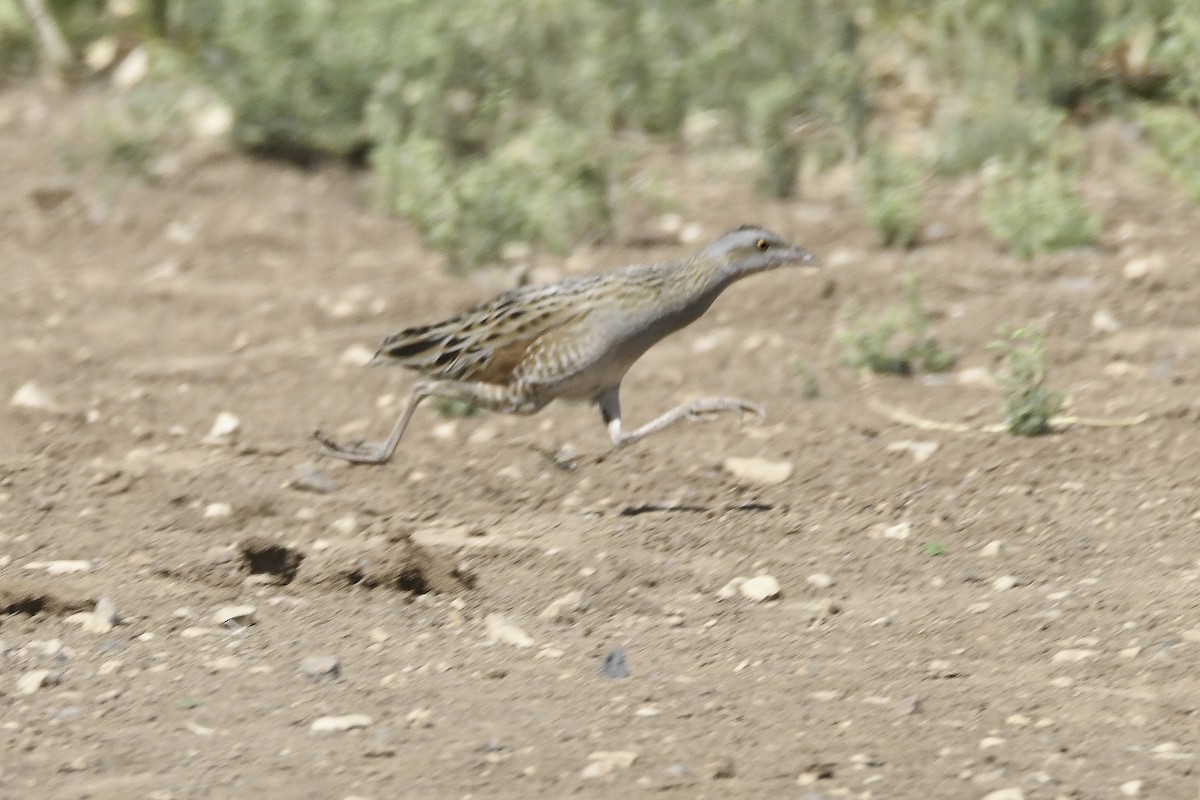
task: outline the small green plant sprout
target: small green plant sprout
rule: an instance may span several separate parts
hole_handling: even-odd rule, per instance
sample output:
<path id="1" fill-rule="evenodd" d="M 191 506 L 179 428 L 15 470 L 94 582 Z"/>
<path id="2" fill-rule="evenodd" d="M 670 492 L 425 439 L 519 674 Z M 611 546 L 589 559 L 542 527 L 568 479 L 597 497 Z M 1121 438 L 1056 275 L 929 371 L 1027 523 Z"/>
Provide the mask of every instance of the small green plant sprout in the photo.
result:
<path id="1" fill-rule="evenodd" d="M 794 366 L 796 374 L 800 382 L 801 390 L 801 396 L 807 400 L 811 400 L 815 399 L 819 396 L 820 392 L 819 386 L 814 372 L 807 360 L 802 358 L 797 360 Z"/>
<path id="2" fill-rule="evenodd" d="M 946 372 L 953 367 L 957 360 L 957 353 L 941 345 L 936 339 L 929 335 L 929 317 L 924 307 L 918 279 L 914 273 L 910 272 L 905 276 L 904 285 L 908 328 L 913 340 L 908 349 L 910 360 L 916 360 L 924 371 L 934 373 Z"/>
<path id="3" fill-rule="evenodd" d="M 1088 209 L 1073 182 L 1073 177 L 1050 160 L 1035 162 L 1015 162 L 997 165 L 989 173 L 982 200 L 981 215 L 990 233 L 1019 257 L 1027 260 L 1049 251 L 1094 243 L 1101 228 L 1100 217 Z"/>
<path id="4" fill-rule="evenodd" d="M 1064 408 L 1064 394 L 1047 386 L 1048 370 L 1043 331 L 1030 327 L 1002 328 L 999 333 L 1000 338 L 988 346 L 1002 353 L 1006 360 L 1006 370 L 999 376 L 1004 393 L 1003 408 L 1007 428 L 1012 434 L 1029 437 L 1049 433 L 1053 418 Z"/>
<path id="5" fill-rule="evenodd" d="M 866 218 L 879 234 L 885 247 L 909 248 L 916 239 L 922 216 L 923 192 L 921 182 L 921 171 L 915 163 L 905 158 L 884 144 L 876 143 L 868 149 L 862 169 L 861 181 Z"/>
<path id="6" fill-rule="evenodd" d="M 910 375 L 912 368 L 905 351 L 892 349 L 892 341 L 899 328 L 898 314 L 895 309 L 889 309 L 872 324 L 863 318 L 861 310 L 857 305 L 852 305 L 845 314 L 845 326 L 838 336 L 845 350 L 844 363 L 855 369 L 866 369 L 879 374 Z"/>
<path id="7" fill-rule="evenodd" d="M 904 279 L 905 309 L 889 309 L 873 324 L 864 320 L 859 310 L 854 306 L 848 311 L 846 325 L 839 338 L 845 349 L 844 363 L 856 369 L 864 368 L 879 374 L 910 375 L 918 368 L 928 372 L 943 372 L 951 368 L 957 360 L 957 354 L 939 344 L 929 333 L 929 318 L 924 306 L 917 277 L 910 272 Z M 909 342 L 902 347 L 894 347 L 892 341 L 902 328 L 908 335 Z"/>
<path id="8" fill-rule="evenodd" d="M 434 409 L 441 417 L 448 418 L 461 418 L 471 416 L 478 412 L 478 408 L 470 403 L 465 401 L 437 396 L 431 400 Z"/>
<path id="9" fill-rule="evenodd" d="M 939 557 L 949 555 L 949 550 L 940 543 L 935 541 L 929 541 L 924 544 L 921 549 L 922 555 L 929 557 Z"/>

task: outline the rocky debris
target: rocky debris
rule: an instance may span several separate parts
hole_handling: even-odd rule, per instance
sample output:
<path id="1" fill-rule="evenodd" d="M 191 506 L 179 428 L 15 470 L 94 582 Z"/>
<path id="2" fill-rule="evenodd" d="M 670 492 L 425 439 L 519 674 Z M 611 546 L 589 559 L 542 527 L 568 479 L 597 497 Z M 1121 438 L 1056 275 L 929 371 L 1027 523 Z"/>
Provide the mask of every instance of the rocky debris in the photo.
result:
<path id="1" fill-rule="evenodd" d="M 937 441 L 924 441 L 902 440 L 888 444 L 885 449 L 888 452 L 906 452 L 911 455 L 915 463 L 920 464 L 928 460 L 939 449 L 940 445 Z"/>
<path id="2" fill-rule="evenodd" d="M 48 669 L 38 669 L 27 672 L 17 679 L 16 683 L 17 695 L 30 695 L 43 688 L 54 686 L 61 680 L 58 673 Z"/>
<path id="3" fill-rule="evenodd" d="M 1098 652 L 1091 649 L 1065 649 L 1057 652 L 1053 655 L 1051 661 L 1055 664 L 1065 664 L 1076 663 L 1092 657 Z"/>
<path id="4" fill-rule="evenodd" d="M 1023 790 L 1018 787 L 1010 787 L 993 791 L 985 795 L 981 800 L 1024 800 L 1025 796 Z"/>
<path id="5" fill-rule="evenodd" d="M 790 462 L 782 461 L 772 461 L 760 458 L 729 457 L 723 463 L 723 468 L 737 480 L 744 483 L 765 486 L 782 484 L 792 475 L 793 466 Z"/>
<path id="6" fill-rule="evenodd" d="M 584 608 L 583 591 L 576 590 L 567 593 L 551 602 L 539 615 L 541 619 L 550 621 L 559 622 L 569 619 L 574 613 Z"/>
<path id="7" fill-rule="evenodd" d="M 60 408 L 51 395 L 34 381 L 29 381 L 18 388 L 10 400 L 10 406 L 52 412 L 57 412 Z"/>
<path id="8" fill-rule="evenodd" d="M 87 560 L 56 560 L 47 562 L 35 561 L 26 564 L 21 568 L 28 571 L 43 570 L 48 574 L 54 576 L 91 572 L 93 568 L 92 562 Z"/>
<path id="9" fill-rule="evenodd" d="M 293 470 L 291 478 L 284 484 L 284 488 L 289 488 L 301 491 L 323 494 L 330 494 L 336 491 L 336 485 L 326 472 L 316 465 L 310 462 L 306 462 L 296 466 Z"/>
<path id="10" fill-rule="evenodd" d="M 818 589 L 826 589 L 832 586 L 834 582 L 832 577 L 825 573 L 815 573 L 810 575 L 806 579 L 807 583 Z"/>
<path id="11" fill-rule="evenodd" d="M 496 613 L 491 613 L 486 617 L 485 622 L 487 641 L 491 644 L 501 643 L 523 648 L 532 646 L 535 642 L 524 630 L 501 615 Z"/>
<path id="12" fill-rule="evenodd" d="M 371 717 L 365 714 L 349 714 L 338 716 L 323 716 L 313 721 L 310 726 L 310 732 L 315 733 L 342 732 L 370 726 L 373 722 Z"/>
<path id="13" fill-rule="evenodd" d="M 589 754 L 587 766 L 581 771 L 581 778 L 587 780 L 602 779 L 610 776 L 619 770 L 628 769 L 636 761 L 637 753 L 633 751 L 599 751 Z"/>
<path id="14" fill-rule="evenodd" d="M 216 445 L 229 444 L 234 438 L 241 426 L 241 419 L 230 412 L 222 411 L 217 416 L 208 434 L 203 440 L 204 444 Z"/>
<path id="15" fill-rule="evenodd" d="M 212 614 L 212 619 L 215 624 L 228 627 L 243 627 L 255 624 L 256 620 L 256 607 L 249 605 L 229 605 L 218 609 Z"/>
<path id="16" fill-rule="evenodd" d="M 341 663 L 339 658 L 334 655 L 309 656 L 301 661 L 300 672 L 309 679 L 315 682 L 334 679 L 340 676 L 341 670 Z"/>
<path id="17" fill-rule="evenodd" d="M 772 576 L 764 574 L 742 581 L 739 589 L 741 596 L 756 602 L 761 602 L 778 598 L 781 594 L 781 589 L 778 580 Z"/>
<path id="18" fill-rule="evenodd" d="M 615 679 L 621 679 L 630 677 L 631 671 L 628 665 L 625 648 L 622 646 L 618 646 L 606 654 L 603 660 L 601 668 L 601 672 L 604 677 Z"/>
<path id="19" fill-rule="evenodd" d="M 736 777 L 736 765 L 734 759 L 727 755 L 722 755 L 717 757 L 705 764 L 702 771 L 702 775 L 711 780 L 718 780 L 731 779 Z"/>

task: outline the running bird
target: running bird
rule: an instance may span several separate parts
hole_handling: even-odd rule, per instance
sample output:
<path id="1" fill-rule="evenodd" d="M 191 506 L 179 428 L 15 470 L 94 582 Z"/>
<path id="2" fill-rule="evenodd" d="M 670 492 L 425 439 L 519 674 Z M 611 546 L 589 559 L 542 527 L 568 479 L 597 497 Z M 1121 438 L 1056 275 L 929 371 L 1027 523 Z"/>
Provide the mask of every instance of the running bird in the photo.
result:
<path id="1" fill-rule="evenodd" d="M 619 397 L 620 383 L 631 366 L 654 344 L 698 319 L 729 284 L 749 275 L 788 266 L 815 264 L 815 256 L 761 227 L 743 226 L 725 234 L 696 255 L 677 262 L 632 266 L 601 274 L 572 278 L 547 286 L 518 288 L 443 322 L 409 328 L 385 339 L 374 360 L 395 361 L 427 377 L 414 384 L 404 409 L 386 441 L 338 443 L 319 430 L 314 433 L 324 453 L 356 463 L 380 464 L 390 460 L 416 408 L 426 397 L 439 396 L 498 412 L 532 415 L 556 398 L 596 402 L 615 446 L 626 445 L 683 420 L 719 412 L 748 412 L 762 416 L 765 410 L 753 403 L 733 397 L 706 397 L 679 406 L 631 431 L 623 431 Z"/>

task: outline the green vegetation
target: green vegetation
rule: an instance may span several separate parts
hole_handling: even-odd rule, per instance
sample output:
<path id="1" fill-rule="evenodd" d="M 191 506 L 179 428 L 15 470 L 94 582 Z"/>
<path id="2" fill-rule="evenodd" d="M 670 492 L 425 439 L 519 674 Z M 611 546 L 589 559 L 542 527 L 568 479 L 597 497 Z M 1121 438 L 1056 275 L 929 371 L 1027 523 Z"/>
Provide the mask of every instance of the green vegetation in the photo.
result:
<path id="1" fill-rule="evenodd" d="M 1149 107 L 1141 110 L 1139 117 L 1147 135 L 1157 152 L 1157 166 L 1170 177 L 1196 202 L 1200 202 L 1200 118 L 1195 111 L 1186 108 L 1168 107 L 1157 108 Z"/>
<path id="2" fill-rule="evenodd" d="M 255 153 L 297 160 L 343 159 L 372 169 L 379 209 L 411 218 L 429 242 L 461 269 L 491 262 L 510 241 L 559 252 L 612 234 L 625 204 L 639 209 L 641 187 L 626 185 L 632 149 L 682 137 L 696 121 L 720 119 L 722 131 L 709 146 L 750 150 L 759 159 L 759 186 L 774 197 L 797 195 L 801 176 L 841 159 L 860 169 L 866 217 L 888 246 L 912 247 L 921 221 L 921 190 L 926 171 L 955 176 L 998 163 L 980 210 L 991 231 L 1023 257 L 1094 240 L 1101 222 L 1079 202 L 1072 176 L 1087 166 L 1083 155 L 1064 150 L 1080 120 L 1106 114 L 1137 115 L 1166 169 L 1192 196 L 1200 198 L 1195 108 L 1200 107 L 1200 0 L 1037 0 L 1015 5 L 994 0 L 841 3 L 834 0 L 692 0 L 672 6 L 625 0 L 465 0 L 451 4 L 411 0 L 132 0 L 120 3 L 46 0 L 76 57 L 103 40 L 121 57 L 133 46 L 148 46 L 154 66 L 143 96 L 165 108 L 115 109 L 116 120 L 95 125 L 106 159 L 153 178 L 183 81 L 215 91 L 233 114 L 233 141 Z M 31 72 L 35 39 L 18 2 L 0 3 L 0 69 Z M 159 63 L 179 65 L 164 78 Z M 928 161 L 899 158 L 898 150 Z"/>
<path id="3" fill-rule="evenodd" d="M 935 541 L 931 541 L 924 544 L 921 549 L 922 555 L 929 557 L 939 557 L 949 555 L 949 550 L 939 543 Z"/>
<path id="4" fill-rule="evenodd" d="M 1073 176 L 1052 161 L 999 164 L 987 180 L 980 213 L 991 234 L 1007 245 L 1018 257 L 1029 259 L 1052 250 L 1095 243 L 1101 224 L 1100 217 L 1088 209 L 1074 184 Z"/>
<path id="5" fill-rule="evenodd" d="M 902 157 L 886 145 L 876 143 L 867 152 L 863 169 L 862 184 L 868 222 L 878 231 L 884 246 L 906 248 L 914 243 L 921 222 L 923 193 L 921 182 L 922 174 L 917 164 Z"/>
<path id="6" fill-rule="evenodd" d="M 446 418 L 461 418 L 475 415 L 480 410 L 469 402 L 438 396 L 431 398 L 431 405 L 439 416 Z"/>
<path id="7" fill-rule="evenodd" d="M 1002 353 L 1006 360 L 1005 370 L 1000 376 L 1004 394 L 1003 409 L 1008 430 L 1016 435 L 1035 436 L 1050 432 L 1052 419 L 1061 411 L 1064 401 L 1064 394 L 1047 386 L 1048 369 L 1043 332 L 1033 328 L 1024 327 L 1015 329 L 1001 329 L 998 340 L 989 346 Z"/>
<path id="8" fill-rule="evenodd" d="M 911 273 L 904 278 L 905 309 L 888 309 L 874 323 L 864 320 L 858 310 L 853 308 L 847 312 L 845 327 L 838 337 L 845 350 L 843 359 L 846 364 L 857 369 L 865 368 L 880 374 L 911 375 L 918 368 L 928 372 L 943 372 L 952 368 L 957 359 L 957 354 L 945 348 L 929 334 L 929 319 L 923 303 L 917 278 Z M 893 339 L 902 328 L 908 334 L 907 343 L 899 347 L 893 346 Z"/>

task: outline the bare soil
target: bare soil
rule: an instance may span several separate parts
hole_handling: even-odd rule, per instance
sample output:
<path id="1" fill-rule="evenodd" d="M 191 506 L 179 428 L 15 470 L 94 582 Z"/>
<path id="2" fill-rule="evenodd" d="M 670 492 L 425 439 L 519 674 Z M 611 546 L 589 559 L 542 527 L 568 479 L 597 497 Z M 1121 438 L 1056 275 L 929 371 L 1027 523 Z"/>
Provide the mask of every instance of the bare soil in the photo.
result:
<path id="1" fill-rule="evenodd" d="M 881 250 L 843 173 L 809 181 L 801 202 L 771 202 L 753 193 L 749 176 L 714 159 L 665 159 L 704 241 L 743 221 L 768 225 L 823 256 L 819 278 L 780 271 L 735 285 L 700 322 L 650 351 L 623 386 L 628 425 L 700 394 L 738 394 L 766 405 L 763 422 L 723 417 L 688 424 L 612 452 L 596 409 L 557 403 L 533 418 L 485 415 L 448 420 L 423 407 L 392 464 L 362 468 L 320 458 L 309 435 L 318 425 L 344 436 L 384 435 L 403 401 L 410 376 L 342 357 L 402 326 L 440 318 L 512 285 L 518 267 L 451 277 L 406 223 L 370 212 L 368 177 L 332 166 L 306 171 L 199 143 L 171 154 L 157 183 L 71 157 L 88 149 L 79 122 L 96 97 L 53 98 L 21 85 L 0 90 L 0 360 L 0 796 L 7 798 L 506 798 L 578 796 L 980 798 L 1200 797 L 1200 211 L 1151 170 L 1127 130 L 1095 129 L 1087 199 L 1106 216 L 1102 244 L 1024 263 L 1001 252 L 976 220 L 977 179 L 931 186 L 923 244 L 907 253 Z M 835 335 L 851 300 L 872 315 L 901 302 L 901 277 L 916 272 L 939 339 L 961 352 L 957 374 L 862 380 L 843 366 Z M 1146 417 L 1136 425 L 1075 425 L 1036 440 L 979 430 L 1001 420 L 999 390 L 967 377 L 1000 367 L 988 345 L 1000 324 L 1044 325 L 1055 383 L 1070 395 L 1070 414 L 1109 419 Z M 532 264 L 537 279 L 680 256 L 697 245 L 636 248 L 612 244 Z M 792 476 L 777 485 L 747 483 L 723 468 L 729 456 L 791 463 Z M 774 575 L 782 596 L 762 603 L 720 593 L 732 578 Z M 72 616 L 107 598 L 120 618 L 110 631 Z M 322 716 L 367 715 L 366 727 L 320 734 L 309 727 Z M 532 645 L 488 641 L 495 615 L 524 631 Z M 337 676 L 306 676 L 301 661 L 326 654 L 340 659 Z M 622 646 L 630 676 L 605 677 L 604 657 Z M 220 412 L 241 420 L 232 437 L 208 437 Z M 49 407 L 8 404 L 31 381 Z M 936 429 L 902 422 L 898 411 L 971 429 Z M 219 621 L 216 611 L 253 605 L 253 616 Z M 903 442 L 937 443 L 920 463 Z M 806 398 L 802 361 L 816 380 L 818 396 Z M 1150 259 L 1146 276 L 1124 275 L 1135 259 Z M 542 612 L 571 591 L 581 599 Z"/>

